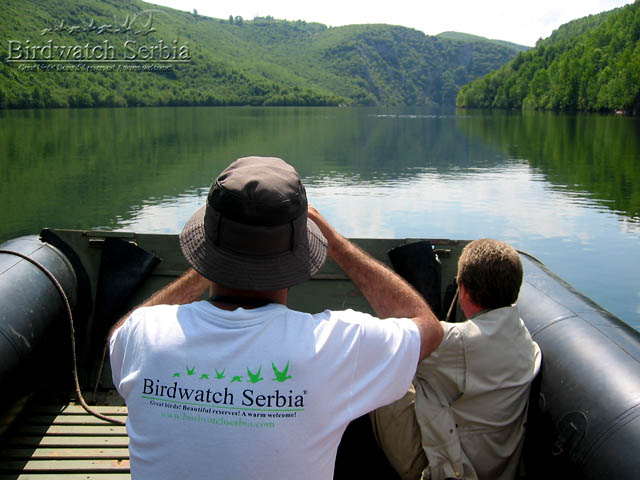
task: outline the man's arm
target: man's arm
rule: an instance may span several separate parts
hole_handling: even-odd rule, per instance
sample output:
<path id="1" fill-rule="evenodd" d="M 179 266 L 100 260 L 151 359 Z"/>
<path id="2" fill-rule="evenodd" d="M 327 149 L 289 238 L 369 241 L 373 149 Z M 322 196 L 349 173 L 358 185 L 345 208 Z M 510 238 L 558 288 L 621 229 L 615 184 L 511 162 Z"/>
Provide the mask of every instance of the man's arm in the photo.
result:
<path id="1" fill-rule="evenodd" d="M 136 307 L 121 318 L 111 329 L 109 333 L 109 339 L 117 329 L 122 325 L 135 309 L 143 307 L 158 305 L 180 305 L 193 302 L 200 299 L 205 291 L 210 286 L 211 282 L 191 268 L 176 280 L 155 293 L 144 302 Z"/>
<path id="2" fill-rule="evenodd" d="M 406 317 L 411 319 L 417 326 L 420 332 L 421 340 L 420 361 L 437 348 L 443 338 L 443 330 L 438 319 L 433 313 L 424 299 L 401 277 L 381 263 L 376 260 L 341 235 L 324 219 L 314 207 L 309 206 L 308 213 L 310 219 L 318 226 L 328 242 L 328 254 L 345 272 L 364 295 L 378 317 L 382 318 L 395 317 Z"/>

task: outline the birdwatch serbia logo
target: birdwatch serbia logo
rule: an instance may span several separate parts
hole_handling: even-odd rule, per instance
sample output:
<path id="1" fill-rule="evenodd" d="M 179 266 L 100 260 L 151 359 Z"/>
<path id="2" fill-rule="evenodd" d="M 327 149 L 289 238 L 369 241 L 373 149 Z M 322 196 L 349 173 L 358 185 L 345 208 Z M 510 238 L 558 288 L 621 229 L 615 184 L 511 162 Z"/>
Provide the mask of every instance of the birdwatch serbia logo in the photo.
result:
<path id="1" fill-rule="evenodd" d="M 142 381 L 140 397 L 148 406 L 158 408 L 160 416 L 168 420 L 199 423 L 221 426 L 252 428 L 276 428 L 279 420 L 295 420 L 304 411 L 308 390 L 298 391 L 288 386 L 293 378 L 292 367 L 288 361 L 283 365 L 278 365 L 272 361 L 265 364 L 264 372 L 262 364 L 234 369 L 228 369 L 223 366 L 214 366 L 209 369 L 201 369 L 195 365 L 187 365 L 168 374 L 164 379 L 143 377 Z"/>
<path id="2" fill-rule="evenodd" d="M 171 40 L 156 38 L 161 32 L 153 25 L 157 16 L 168 13 L 158 10 L 144 10 L 128 16 L 123 21 L 96 21 L 92 18 L 85 22 L 72 24 L 62 20 L 52 25 L 45 26 L 41 29 L 39 38 L 8 39 L 8 54 L 5 61 L 9 64 L 18 65 L 19 70 L 52 70 L 56 71 L 99 70 L 117 71 L 124 70 L 170 70 L 172 65 L 190 62 L 191 56 L 189 44 L 176 38 Z"/>

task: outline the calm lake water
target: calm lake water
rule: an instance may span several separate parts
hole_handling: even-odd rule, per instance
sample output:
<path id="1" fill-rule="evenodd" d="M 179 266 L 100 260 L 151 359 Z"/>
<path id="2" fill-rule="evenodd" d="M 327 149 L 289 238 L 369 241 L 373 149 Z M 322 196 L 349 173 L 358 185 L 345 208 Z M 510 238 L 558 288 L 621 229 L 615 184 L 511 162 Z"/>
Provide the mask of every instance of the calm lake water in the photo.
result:
<path id="1" fill-rule="evenodd" d="M 295 165 L 306 183 L 309 199 L 343 234 L 352 237 L 500 238 L 534 255 L 570 284 L 636 328 L 640 330 L 640 121 L 629 117 L 490 112 L 317 108 L 151 108 L 36 111 L 0 111 L 0 240 L 39 232 L 42 227 L 125 229 L 141 232 L 177 233 L 195 209 L 204 203 L 211 180 L 234 158 L 249 155 L 280 156 Z"/>

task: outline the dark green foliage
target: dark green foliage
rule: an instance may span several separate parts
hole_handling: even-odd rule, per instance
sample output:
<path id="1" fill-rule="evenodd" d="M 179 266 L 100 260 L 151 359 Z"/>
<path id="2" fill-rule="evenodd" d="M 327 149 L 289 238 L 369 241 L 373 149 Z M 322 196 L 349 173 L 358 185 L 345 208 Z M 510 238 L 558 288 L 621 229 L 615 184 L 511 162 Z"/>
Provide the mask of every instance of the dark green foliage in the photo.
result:
<path id="1" fill-rule="evenodd" d="M 539 41 L 534 49 L 522 53 L 498 70 L 462 88 L 457 97 L 457 105 L 462 107 L 572 111 L 620 111 L 637 113 L 640 109 L 640 3 L 636 3 L 601 14 L 579 19 L 562 26 L 546 39 Z"/>
<path id="2" fill-rule="evenodd" d="M 239 105 L 454 105 L 456 94 L 462 85 L 497 68 L 515 56 L 518 48 L 479 37 L 462 41 L 427 36 L 413 29 L 383 25 L 360 25 L 332 28 L 316 23 L 276 20 L 271 17 L 257 17 L 251 21 L 230 14 L 228 20 L 214 19 L 190 12 L 181 12 L 135 0 L 125 3 L 108 0 L 67 1 L 59 0 L 6 0 L 0 26 L 0 95 L 0 108 L 194 105 L 198 106 Z M 5 62 L 10 53 L 10 40 L 44 46 L 49 39 L 55 45 L 98 45 L 110 41 L 119 60 L 128 52 L 122 44 L 129 39 L 136 48 L 162 44 L 168 49 L 174 45 L 188 45 L 190 62 L 171 65 L 168 70 L 138 71 L 125 70 L 118 63 L 111 63 L 112 71 L 59 71 L 63 65 L 45 59 L 24 64 Z M 66 27 L 110 24 L 115 28 L 138 15 L 136 28 L 142 28 L 149 17 L 148 10 L 153 10 L 153 30 L 143 35 L 78 31 L 73 34 L 55 29 L 62 24 Z M 136 64 L 141 67 L 154 63 L 149 61 Z M 46 28 L 53 30 L 42 35 Z"/>
<path id="3" fill-rule="evenodd" d="M 315 42 L 312 55 L 325 61 L 327 65 L 326 75 L 332 74 L 339 78 L 339 82 L 333 81 L 334 89 L 338 94 L 349 97 L 353 103 L 375 105 L 453 105 L 456 93 L 463 84 L 492 70 L 493 66 L 503 64 L 515 55 L 515 50 L 482 41 L 473 43 L 445 40 L 428 36 L 416 30 L 384 25 L 358 25 L 337 29 L 331 29 Z"/>

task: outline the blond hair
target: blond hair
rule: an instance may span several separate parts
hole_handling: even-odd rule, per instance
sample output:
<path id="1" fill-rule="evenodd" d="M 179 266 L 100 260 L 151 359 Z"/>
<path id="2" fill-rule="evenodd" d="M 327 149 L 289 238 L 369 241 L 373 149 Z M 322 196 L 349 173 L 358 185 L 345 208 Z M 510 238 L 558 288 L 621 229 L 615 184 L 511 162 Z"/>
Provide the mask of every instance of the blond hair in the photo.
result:
<path id="1" fill-rule="evenodd" d="M 464 286 L 473 302 L 484 309 L 493 309 L 511 305 L 516 302 L 523 279 L 523 270 L 519 255 L 514 248 L 503 242 L 492 239 L 480 239 L 472 242 L 465 246 L 458 262 L 457 284 Z"/>

